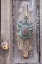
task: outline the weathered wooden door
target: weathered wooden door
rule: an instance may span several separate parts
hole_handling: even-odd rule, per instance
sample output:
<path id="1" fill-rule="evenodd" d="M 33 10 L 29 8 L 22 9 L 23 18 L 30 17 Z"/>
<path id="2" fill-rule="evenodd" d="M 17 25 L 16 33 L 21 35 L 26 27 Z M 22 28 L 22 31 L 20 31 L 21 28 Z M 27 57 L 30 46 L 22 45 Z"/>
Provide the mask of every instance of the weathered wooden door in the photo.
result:
<path id="1" fill-rule="evenodd" d="M 12 0 L 12 25 L 11 28 L 13 29 L 11 30 L 12 36 L 11 38 L 12 38 L 12 43 L 11 44 L 12 46 L 11 47 L 12 49 L 11 49 L 11 55 L 10 56 L 11 56 L 11 64 L 14 64 L 14 63 L 30 63 L 30 64 L 33 63 L 34 64 L 34 63 L 36 64 L 40 62 L 40 52 L 39 51 L 40 50 L 40 29 L 39 29 L 39 22 L 41 21 L 39 20 L 39 0 Z M 26 34 L 27 32 L 24 32 L 25 30 L 23 32 L 21 32 L 22 31 L 20 27 L 20 31 L 21 33 L 18 32 L 20 25 L 23 26 L 23 23 L 24 23 L 24 16 L 26 15 L 28 17 L 28 20 L 27 23 L 29 23 L 29 24 L 32 23 L 33 26 L 32 29 L 33 29 L 33 31 L 31 36 L 30 39 L 27 38 L 27 39 L 25 39 L 25 41 L 23 40 L 24 37 L 23 36 L 21 36 L 22 34 Z M 21 24 L 19 24 L 20 21 L 22 22 L 22 25 Z M 24 29 L 27 29 L 27 28 L 24 28 Z M 19 28 L 18 25 L 19 25 Z M 27 36 L 25 38 L 27 37 Z M 26 24 L 25 24 L 26 25 Z M 26 27 L 26 26 L 25 26 Z M 23 28 L 23 27 L 22 27 Z"/>
<path id="2" fill-rule="evenodd" d="M 3 42 L 1 42 L 1 47 L 0 46 L 1 52 L 0 56 L 1 60 L 1 62 L 0 60 L 1 64 L 40 64 L 40 3 L 39 5 L 40 1 L 38 0 L 7 0 L 3 2 L 2 5 L 3 6 L 4 4 L 4 7 L 2 7 L 3 12 L 2 10 L 2 16 L 1 29 L 1 41 L 3 40 L 4 41 L 5 41 L 3 46 Z M 8 1 L 8 5 L 5 5 L 7 4 Z M 6 2 L 6 4 L 4 3 Z"/>

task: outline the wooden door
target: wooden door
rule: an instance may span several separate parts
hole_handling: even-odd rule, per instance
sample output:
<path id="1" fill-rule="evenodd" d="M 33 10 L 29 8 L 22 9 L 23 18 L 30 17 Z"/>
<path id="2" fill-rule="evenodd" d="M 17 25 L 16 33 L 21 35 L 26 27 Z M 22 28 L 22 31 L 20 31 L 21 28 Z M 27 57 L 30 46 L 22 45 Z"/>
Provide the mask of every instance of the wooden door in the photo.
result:
<path id="1" fill-rule="evenodd" d="M 11 47 L 10 54 L 11 52 L 10 56 L 10 60 L 11 64 L 18 63 L 28 63 L 33 64 L 31 63 L 35 64 L 33 63 L 38 64 L 40 61 L 40 50 L 39 52 L 40 48 L 40 32 L 39 25 L 40 25 L 39 21 L 40 23 L 39 18 L 39 0 L 12 0 L 12 20 L 11 24 L 12 22 L 11 27 Z M 25 42 L 19 37 L 18 30 L 17 31 L 18 27 L 17 28 L 19 21 L 23 20 L 21 21 L 24 22 L 23 16 L 24 18 L 25 14 L 28 14 L 28 19 L 29 23 L 32 22 L 33 26 L 33 31 L 30 39 L 29 40 L 25 40 Z M 28 9 L 27 10 L 26 5 L 28 5 Z M 27 43 L 30 42 L 30 45 Z M 29 47 L 30 49 L 28 52 Z M 29 8 L 29 13 L 28 11 Z M 24 42 L 24 43 L 23 44 L 23 42 Z"/>

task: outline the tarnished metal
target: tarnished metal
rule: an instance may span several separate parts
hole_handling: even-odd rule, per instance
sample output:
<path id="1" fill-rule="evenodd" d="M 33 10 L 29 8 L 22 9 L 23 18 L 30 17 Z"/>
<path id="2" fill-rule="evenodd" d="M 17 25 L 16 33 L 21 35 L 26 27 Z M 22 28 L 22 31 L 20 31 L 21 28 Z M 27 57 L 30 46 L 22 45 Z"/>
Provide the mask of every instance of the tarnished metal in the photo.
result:
<path id="1" fill-rule="evenodd" d="M 18 33 L 20 38 L 24 40 L 26 40 L 28 38 L 29 39 L 32 33 L 33 27 L 32 23 L 29 24 L 29 22 L 27 22 L 28 17 L 26 15 L 24 18 L 25 20 L 23 24 L 22 21 L 19 21 L 18 26 Z"/>

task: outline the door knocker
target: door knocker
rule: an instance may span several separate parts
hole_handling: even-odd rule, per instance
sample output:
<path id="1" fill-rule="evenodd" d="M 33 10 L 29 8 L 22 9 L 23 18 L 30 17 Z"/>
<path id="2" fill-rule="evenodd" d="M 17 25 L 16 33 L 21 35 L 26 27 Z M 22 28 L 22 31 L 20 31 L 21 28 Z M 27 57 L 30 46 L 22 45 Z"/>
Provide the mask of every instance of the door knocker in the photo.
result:
<path id="1" fill-rule="evenodd" d="M 19 21 L 18 21 L 18 31 L 17 32 L 18 47 L 20 52 L 22 52 L 22 57 L 27 58 L 29 57 L 29 51 L 31 51 L 32 50 L 32 46 L 31 46 L 31 37 L 33 32 L 33 25 L 31 21 L 31 13 L 32 11 L 29 10 L 29 8 L 28 8 L 28 3 L 27 2 L 23 2 L 20 8 L 20 10 L 19 10 L 20 16 L 19 16 Z M 23 9 L 24 11 L 22 11 Z M 25 13 L 26 13 L 26 14 Z M 25 15 L 24 14 L 25 14 Z"/>
<path id="2" fill-rule="evenodd" d="M 20 21 L 19 20 L 18 27 L 18 33 L 19 37 L 18 35 L 19 39 L 18 41 L 21 43 L 17 45 L 19 45 L 19 50 L 23 52 L 23 56 L 24 58 L 28 58 L 29 52 L 30 51 L 32 50 L 32 46 L 30 44 L 30 38 L 32 34 L 33 30 L 33 26 L 31 22 L 30 24 L 27 20 L 28 18 L 26 14 L 24 18 L 26 20 L 24 22 Z"/>
<path id="3" fill-rule="evenodd" d="M 32 33 L 33 27 L 31 22 L 30 25 L 27 21 L 28 18 L 27 15 L 24 17 L 25 20 L 23 24 L 20 20 L 18 24 L 18 32 L 19 36 L 23 41 L 30 38 L 30 37 Z"/>

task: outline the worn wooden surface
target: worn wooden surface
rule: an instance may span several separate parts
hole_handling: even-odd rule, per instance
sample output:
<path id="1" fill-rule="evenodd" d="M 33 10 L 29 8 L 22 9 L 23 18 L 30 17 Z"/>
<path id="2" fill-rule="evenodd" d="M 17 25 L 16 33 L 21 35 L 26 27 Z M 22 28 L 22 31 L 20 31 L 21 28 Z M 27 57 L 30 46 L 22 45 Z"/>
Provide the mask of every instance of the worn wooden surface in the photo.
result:
<path id="1" fill-rule="evenodd" d="M 38 57 L 39 57 L 38 53 L 37 53 L 37 47 L 36 47 L 36 0 L 33 0 L 33 6 L 35 6 L 33 7 L 34 9 L 33 9 L 33 14 L 32 14 L 32 22 L 33 22 L 33 41 L 31 40 L 31 44 L 33 48 L 33 51 L 30 53 L 29 59 L 23 59 L 23 57 L 21 57 L 21 53 L 19 52 L 19 50 L 18 50 L 18 41 L 17 41 L 17 35 L 16 36 L 17 28 L 16 27 L 17 27 L 18 21 L 17 21 L 19 17 L 18 10 L 19 10 L 20 6 L 23 1 L 23 0 L 20 1 L 19 0 L 16 1 L 16 0 L 11 0 L 11 4 L 10 4 L 10 0 L 9 1 L 8 0 L 6 1 L 6 0 L 4 0 L 4 1 L 2 0 L 2 34 L 5 36 L 6 40 L 8 40 L 9 46 L 11 48 L 9 50 L 8 56 L 1 53 L 2 55 L 0 57 L 1 58 L 1 61 L 0 62 L 1 64 L 21 64 L 22 63 L 22 64 L 26 64 L 27 63 L 27 64 L 40 64 L 38 63 L 39 62 Z M 12 35 L 13 35 L 13 30 L 12 30 L 13 29 L 13 25 L 14 25 L 14 40 Z M 20 47 L 19 49 L 21 49 L 23 47 L 23 44 L 22 44 L 22 47 L 21 46 L 19 46 Z M 12 21 L 10 20 L 12 18 Z M 12 3 L 12 1 L 14 2 Z M 9 14 L 12 14 L 12 15 Z M 7 34 L 7 37 L 6 34 Z M 3 6 L 3 5 L 5 5 Z M 10 6 L 11 5 L 11 7 Z M 12 8 L 10 9 L 10 8 Z M 10 13 L 10 12 L 12 12 Z M 7 22 L 5 23 L 5 22 Z M 6 29 L 6 28 L 8 28 Z M 10 30 L 10 29 L 12 29 Z M 10 33 L 12 33 L 10 34 Z M 12 36 L 10 37 L 10 36 Z M 42 59 L 42 57 L 41 58 Z M 30 61 L 32 61 L 30 62 Z M 8 4 L 8 5 L 7 4 Z M 10 17 L 11 16 L 11 17 Z M 13 24 L 12 23 L 13 23 Z M 42 24 L 42 23 L 41 23 Z M 42 40 L 42 39 L 41 39 Z M 42 47 L 42 46 L 41 46 Z M 42 49 L 41 49 L 42 50 Z M 35 52 L 36 52 L 36 53 Z"/>
<path id="2" fill-rule="evenodd" d="M 1 0 L 1 41 L 4 40 L 2 41 L 7 41 L 10 47 L 10 21 L 11 23 L 10 18 L 10 0 L 3 0 L 5 1 Z M 0 59 L 1 58 L 0 64 L 10 64 L 9 53 L 8 51 L 5 55 L 5 51 L 1 51 L 3 50 L 1 49 Z"/>
<path id="3" fill-rule="evenodd" d="M 14 57 L 11 56 L 11 60 L 13 63 L 26 63 L 26 62 L 29 63 L 31 61 L 31 63 L 35 63 L 39 61 L 38 59 L 39 56 L 38 56 L 37 47 L 36 47 L 36 0 L 35 0 L 32 2 L 34 4 L 33 7 L 34 9 L 33 8 L 32 19 L 31 19 L 31 22 L 33 22 L 33 40 L 31 39 L 31 44 L 33 48 L 32 52 L 30 52 L 29 58 L 25 59 L 23 57 L 21 57 L 21 52 L 19 52 L 19 49 L 23 50 L 21 48 L 23 47 L 23 44 L 21 43 L 21 46 L 20 45 L 18 50 L 18 42 L 19 42 L 19 40 L 17 40 L 18 37 L 17 37 L 17 24 L 18 24 L 18 19 L 19 19 L 19 13 L 18 13 L 18 10 L 20 9 L 21 3 L 23 2 L 22 0 L 21 1 L 17 1 L 16 0 L 15 1 L 13 0 L 12 6 L 13 5 L 13 8 L 12 8 L 12 20 L 14 22 L 14 43 L 12 45 L 15 45 L 13 46 L 14 48 L 12 49 L 13 50 L 13 52 L 11 52 L 11 55 L 13 55 Z M 28 55 L 27 53 L 24 54 Z M 13 60 L 12 58 L 14 58 Z M 35 4 L 34 3 L 35 3 Z M 34 18 L 34 19 L 33 18 Z M 24 50 L 25 51 L 25 50 Z M 27 52 L 27 51 L 26 51 Z M 33 61 L 34 60 L 34 61 Z"/>
<path id="4" fill-rule="evenodd" d="M 42 64 L 42 0 L 40 0 L 40 47 L 41 53 L 39 54 L 41 54 L 40 58 L 41 64 Z"/>

